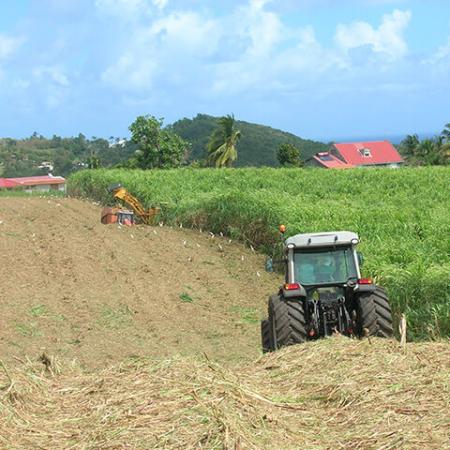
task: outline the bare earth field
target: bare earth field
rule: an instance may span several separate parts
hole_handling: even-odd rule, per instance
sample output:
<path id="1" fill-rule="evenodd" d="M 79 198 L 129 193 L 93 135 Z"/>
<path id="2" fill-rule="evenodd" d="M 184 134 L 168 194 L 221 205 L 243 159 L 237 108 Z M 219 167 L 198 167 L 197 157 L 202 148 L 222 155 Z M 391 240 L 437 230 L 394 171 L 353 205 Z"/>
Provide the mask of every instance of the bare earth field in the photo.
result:
<path id="1" fill-rule="evenodd" d="M 266 298 L 281 283 L 278 275 L 264 273 L 264 257 L 227 239 L 191 230 L 138 226 L 130 228 L 99 224 L 100 206 L 72 199 L 0 198 L 1 301 L 0 306 L 0 449 L 222 449 L 226 450 L 263 449 L 384 449 L 450 449 L 450 341 L 406 344 L 403 348 L 394 340 L 371 339 L 359 340 L 338 336 L 292 347 L 264 356 L 260 355 L 259 319 L 266 310 Z"/>
<path id="2" fill-rule="evenodd" d="M 264 258 L 239 244 L 231 243 L 226 239 L 188 230 L 159 227 L 136 226 L 131 228 L 100 224 L 100 206 L 74 199 L 0 198 L 0 274 L 2 298 L 0 308 L 0 359 L 7 362 L 28 357 L 34 360 L 43 353 L 70 359 L 75 358 L 86 368 L 100 367 L 134 357 L 205 353 L 211 358 L 229 361 L 251 360 L 260 354 L 259 319 L 263 313 L 268 295 L 277 290 L 279 278 L 264 271 Z"/>

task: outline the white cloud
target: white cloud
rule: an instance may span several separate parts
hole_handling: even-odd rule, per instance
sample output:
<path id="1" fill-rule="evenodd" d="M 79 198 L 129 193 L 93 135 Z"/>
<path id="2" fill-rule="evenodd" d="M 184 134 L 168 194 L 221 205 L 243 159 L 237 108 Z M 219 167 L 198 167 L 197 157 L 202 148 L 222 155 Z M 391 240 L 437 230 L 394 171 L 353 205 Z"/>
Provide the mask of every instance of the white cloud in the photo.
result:
<path id="1" fill-rule="evenodd" d="M 205 17 L 193 12 L 177 12 L 169 15 L 155 21 L 151 27 L 148 37 L 149 42 L 153 41 L 155 38 L 159 38 L 161 46 L 171 53 L 181 53 L 188 52 L 189 55 L 206 56 L 210 54 L 216 49 L 218 40 L 220 33 L 220 25 L 214 20 L 209 20 Z"/>
<path id="2" fill-rule="evenodd" d="M 334 49 L 328 49 L 322 46 L 317 39 L 313 27 L 309 26 L 298 31 L 298 38 L 294 47 L 288 48 L 278 55 L 277 62 L 281 73 L 292 72 L 299 74 L 309 74 L 315 77 L 332 68 L 335 70 L 345 68 L 346 64 L 345 59 L 342 54 Z"/>
<path id="3" fill-rule="evenodd" d="M 118 57 L 117 61 L 109 66 L 102 74 L 102 80 L 107 83 L 127 89 L 150 89 L 158 76 L 162 77 L 165 81 L 180 82 L 185 76 L 186 69 L 191 73 L 196 67 L 188 67 L 195 58 L 198 67 L 200 67 L 200 62 L 214 53 L 217 47 L 220 36 L 220 26 L 218 22 L 193 12 L 175 12 L 155 20 L 146 26 L 142 25 L 136 26 L 122 53 Z"/>
<path id="4" fill-rule="evenodd" d="M 403 36 L 403 32 L 407 26 L 411 18 L 411 11 L 406 11 L 395 10 L 390 14 L 384 15 L 380 26 L 376 29 L 366 22 L 360 21 L 348 25 L 338 24 L 335 36 L 335 43 L 345 52 L 352 49 L 365 46 L 370 46 L 375 53 L 381 53 L 387 56 L 391 60 L 395 60 L 404 56 L 408 50 L 407 44 Z"/>
<path id="5" fill-rule="evenodd" d="M 283 29 L 283 25 L 278 15 L 272 12 L 264 10 L 265 5 L 271 2 L 270 0 L 250 0 L 249 4 L 238 9 L 236 16 L 237 33 L 242 38 L 246 38 L 250 40 L 250 44 L 247 49 L 247 57 L 259 57 L 270 54 L 280 42 L 282 38 Z"/>
<path id="6" fill-rule="evenodd" d="M 63 70 L 57 67 L 53 66 L 43 67 L 45 66 L 39 66 L 34 69 L 33 72 L 34 77 L 39 81 L 46 81 L 61 87 L 66 87 L 70 85 L 70 83 L 67 77 L 64 73 Z"/>
<path id="7" fill-rule="evenodd" d="M 450 64 L 450 35 L 445 45 L 440 46 L 434 54 L 429 58 L 423 61 L 424 63 L 429 64 L 438 64 L 445 63 Z"/>
<path id="8" fill-rule="evenodd" d="M 396 10 L 383 16 L 378 27 L 362 21 L 337 25 L 333 45 L 326 47 L 318 41 L 313 26 L 297 27 L 287 24 L 272 6 L 273 0 L 248 0 L 226 16 L 211 16 L 204 10 L 196 11 L 167 9 L 167 0 L 96 0 L 96 5 L 104 8 L 113 1 L 117 13 L 120 8 L 128 8 L 128 14 L 143 9 L 143 3 L 159 10 L 136 21 L 121 41 L 121 49 L 117 52 L 116 57 L 103 72 L 101 77 L 104 82 L 131 94 L 138 91 L 140 95 L 154 93 L 156 86 L 172 86 L 183 87 L 191 93 L 196 92 L 205 97 L 254 91 L 271 91 L 290 92 L 299 89 L 306 89 L 326 78 L 334 83 L 353 78 L 357 67 L 359 76 L 373 76 L 373 65 L 378 59 L 371 58 L 367 51 L 380 55 L 384 70 L 391 70 L 409 49 L 403 35 L 411 17 L 411 12 Z"/>
<path id="9" fill-rule="evenodd" d="M 122 20 L 132 20 L 147 15 L 151 12 L 151 8 L 147 0 L 95 0 L 95 6 L 99 12 L 103 15 L 111 16 L 120 18 Z M 155 0 L 154 4 L 165 4 L 164 0 L 161 1 Z"/>
<path id="10" fill-rule="evenodd" d="M 154 78 L 157 72 L 158 66 L 156 59 L 152 58 L 150 54 L 146 54 L 144 58 L 140 58 L 140 51 L 136 49 L 130 49 L 128 52 L 121 55 L 117 62 L 106 69 L 101 76 L 102 80 L 108 84 L 124 89 L 149 89 L 152 87 Z"/>
<path id="11" fill-rule="evenodd" d="M 270 77 L 278 48 L 284 38 L 283 34 L 288 31 L 283 25 L 280 17 L 276 13 L 265 10 L 265 5 L 269 4 L 272 0 L 251 0 L 246 5 L 238 8 L 227 26 L 227 33 L 232 42 L 238 41 L 243 47 L 241 51 L 237 51 L 234 60 L 217 63 L 215 67 L 215 77 L 212 88 L 215 92 L 228 91 L 234 92 L 245 90 L 251 86 L 255 87 Z"/>
<path id="12" fill-rule="evenodd" d="M 14 53 L 20 46 L 24 40 L 22 37 L 11 37 L 6 35 L 0 34 L 0 59 L 4 59 Z"/>
<path id="13" fill-rule="evenodd" d="M 25 39 L 22 37 L 13 37 L 2 34 L 0 34 L 0 63 L 1 63 L 16 52 L 24 41 Z M 5 70 L 4 72 L 2 65 L 0 65 L 0 79 L 2 82 L 2 84 L 6 84 L 3 80 L 8 77 Z"/>
<path id="14" fill-rule="evenodd" d="M 168 4 L 168 0 L 153 0 L 153 4 L 159 9 L 164 9 Z"/>
<path id="15" fill-rule="evenodd" d="M 116 17 L 123 21 L 134 20 L 139 20 L 151 16 L 155 9 L 161 11 L 165 9 L 169 4 L 169 0 L 95 0 L 95 7 L 100 14 L 106 16 Z"/>
<path id="16" fill-rule="evenodd" d="M 242 17 L 242 22 L 237 21 L 237 29 L 231 30 L 247 43 L 245 48 L 237 58 L 216 65 L 213 87 L 214 92 L 244 92 L 250 89 L 288 91 L 294 91 L 315 83 L 327 73 L 328 79 L 335 80 L 352 77 L 356 66 L 361 77 L 364 73 L 365 68 L 373 63 L 367 52 L 366 46 L 373 52 L 383 57 L 384 68 L 393 67 L 394 63 L 406 54 L 408 47 L 403 37 L 403 33 L 411 18 L 411 12 L 395 10 L 390 14 L 384 15 L 378 28 L 362 21 L 349 24 L 341 24 L 337 26 L 335 34 L 335 45 L 327 48 L 318 41 L 313 27 L 309 26 L 300 28 L 291 27 L 281 20 L 281 16 L 265 8 L 272 2 L 265 0 L 250 0 L 248 4 L 238 10 L 238 16 Z M 361 54 L 355 54 L 354 50 L 361 47 Z M 359 61 L 354 60 L 359 56 Z"/>

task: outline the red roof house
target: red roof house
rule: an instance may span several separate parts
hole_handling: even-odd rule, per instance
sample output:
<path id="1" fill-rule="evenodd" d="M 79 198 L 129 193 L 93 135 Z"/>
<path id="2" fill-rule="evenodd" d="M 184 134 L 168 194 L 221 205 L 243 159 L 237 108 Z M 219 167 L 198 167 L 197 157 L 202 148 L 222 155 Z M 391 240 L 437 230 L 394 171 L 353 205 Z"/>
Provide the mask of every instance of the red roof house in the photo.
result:
<path id="1" fill-rule="evenodd" d="M 49 175 L 47 176 L 34 176 L 30 177 L 8 178 L 0 178 L 0 188 L 23 188 L 28 191 L 36 190 L 41 191 L 58 190 L 65 191 L 65 179 L 62 177 Z"/>
<path id="2" fill-rule="evenodd" d="M 0 188 L 13 188 L 17 186 L 17 184 L 10 179 L 4 178 L 0 178 Z"/>
<path id="3" fill-rule="evenodd" d="M 321 152 L 312 157 L 313 165 L 333 169 L 342 169 L 351 168 L 352 166 L 344 162 L 340 159 L 334 155 L 329 152 Z"/>
<path id="4" fill-rule="evenodd" d="M 310 165 L 326 168 L 347 168 L 375 166 L 380 167 L 384 166 L 391 167 L 399 167 L 404 161 L 393 145 L 387 141 L 374 141 L 372 142 L 338 143 L 332 145 L 329 151 L 318 153 L 311 158 Z"/>

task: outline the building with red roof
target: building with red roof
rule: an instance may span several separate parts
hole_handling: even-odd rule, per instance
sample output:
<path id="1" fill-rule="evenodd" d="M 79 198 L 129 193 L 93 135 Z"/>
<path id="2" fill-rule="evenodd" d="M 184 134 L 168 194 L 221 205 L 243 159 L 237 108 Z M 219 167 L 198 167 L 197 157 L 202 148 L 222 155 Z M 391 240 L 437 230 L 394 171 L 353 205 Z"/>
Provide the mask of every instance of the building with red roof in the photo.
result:
<path id="1" fill-rule="evenodd" d="M 10 179 L 4 178 L 0 178 L 0 188 L 13 188 L 17 186 L 17 184 Z"/>
<path id="2" fill-rule="evenodd" d="M 27 192 L 38 191 L 48 191 L 52 190 L 65 191 L 65 178 L 58 176 L 46 175 L 48 176 L 34 176 L 30 177 L 8 178 L 0 178 L 0 188 L 5 188 L 9 189 L 14 188 L 21 188 Z"/>
<path id="3" fill-rule="evenodd" d="M 395 168 L 404 163 L 403 159 L 393 145 L 388 141 L 373 141 L 371 142 L 339 143 L 333 144 L 328 152 L 322 152 L 315 155 L 308 161 L 308 165 L 325 168 L 342 169 L 360 167 L 390 167 Z"/>

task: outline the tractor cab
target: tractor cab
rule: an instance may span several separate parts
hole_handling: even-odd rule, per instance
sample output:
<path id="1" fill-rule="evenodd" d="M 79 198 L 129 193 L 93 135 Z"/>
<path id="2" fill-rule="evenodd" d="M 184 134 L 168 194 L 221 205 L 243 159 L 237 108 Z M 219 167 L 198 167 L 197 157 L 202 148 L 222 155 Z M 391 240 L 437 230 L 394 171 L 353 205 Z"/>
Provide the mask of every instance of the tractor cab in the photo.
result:
<path id="1" fill-rule="evenodd" d="M 354 335 L 361 336 L 365 333 L 385 337 L 392 336 L 392 318 L 388 299 L 385 291 L 374 284 L 370 278 L 361 278 L 360 266 L 363 258 L 356 250 L 359 240 L 357 233 L 346 231 L 335 231 L 331 232 L 298 234 L 284 240 L 285 259 L 286 265 L 285 282 L 280 288 L 278 293 L 269 297 L 268 319 L 261 322 L 263 351 L 272 351 L 284 346 L 303 342 L 337 333 L 350 336 Z M 280 231 L 284 234 L 285 228 L 280 227 Z"/>
<path id="2" fill-rule="evenodd" d="M 287 282 L 292 283 L 296 282 L 306 286 L 310 286 L 334 284 L 345 284 L 350 279 L 360 279 L 359 257 L 356 249 L 359 239 L 356 233 L 348 232 L 331 232 L 329 233 L 299 234 L 287 239 L 285 243 L 285 248 L 287 260 Z"/>

